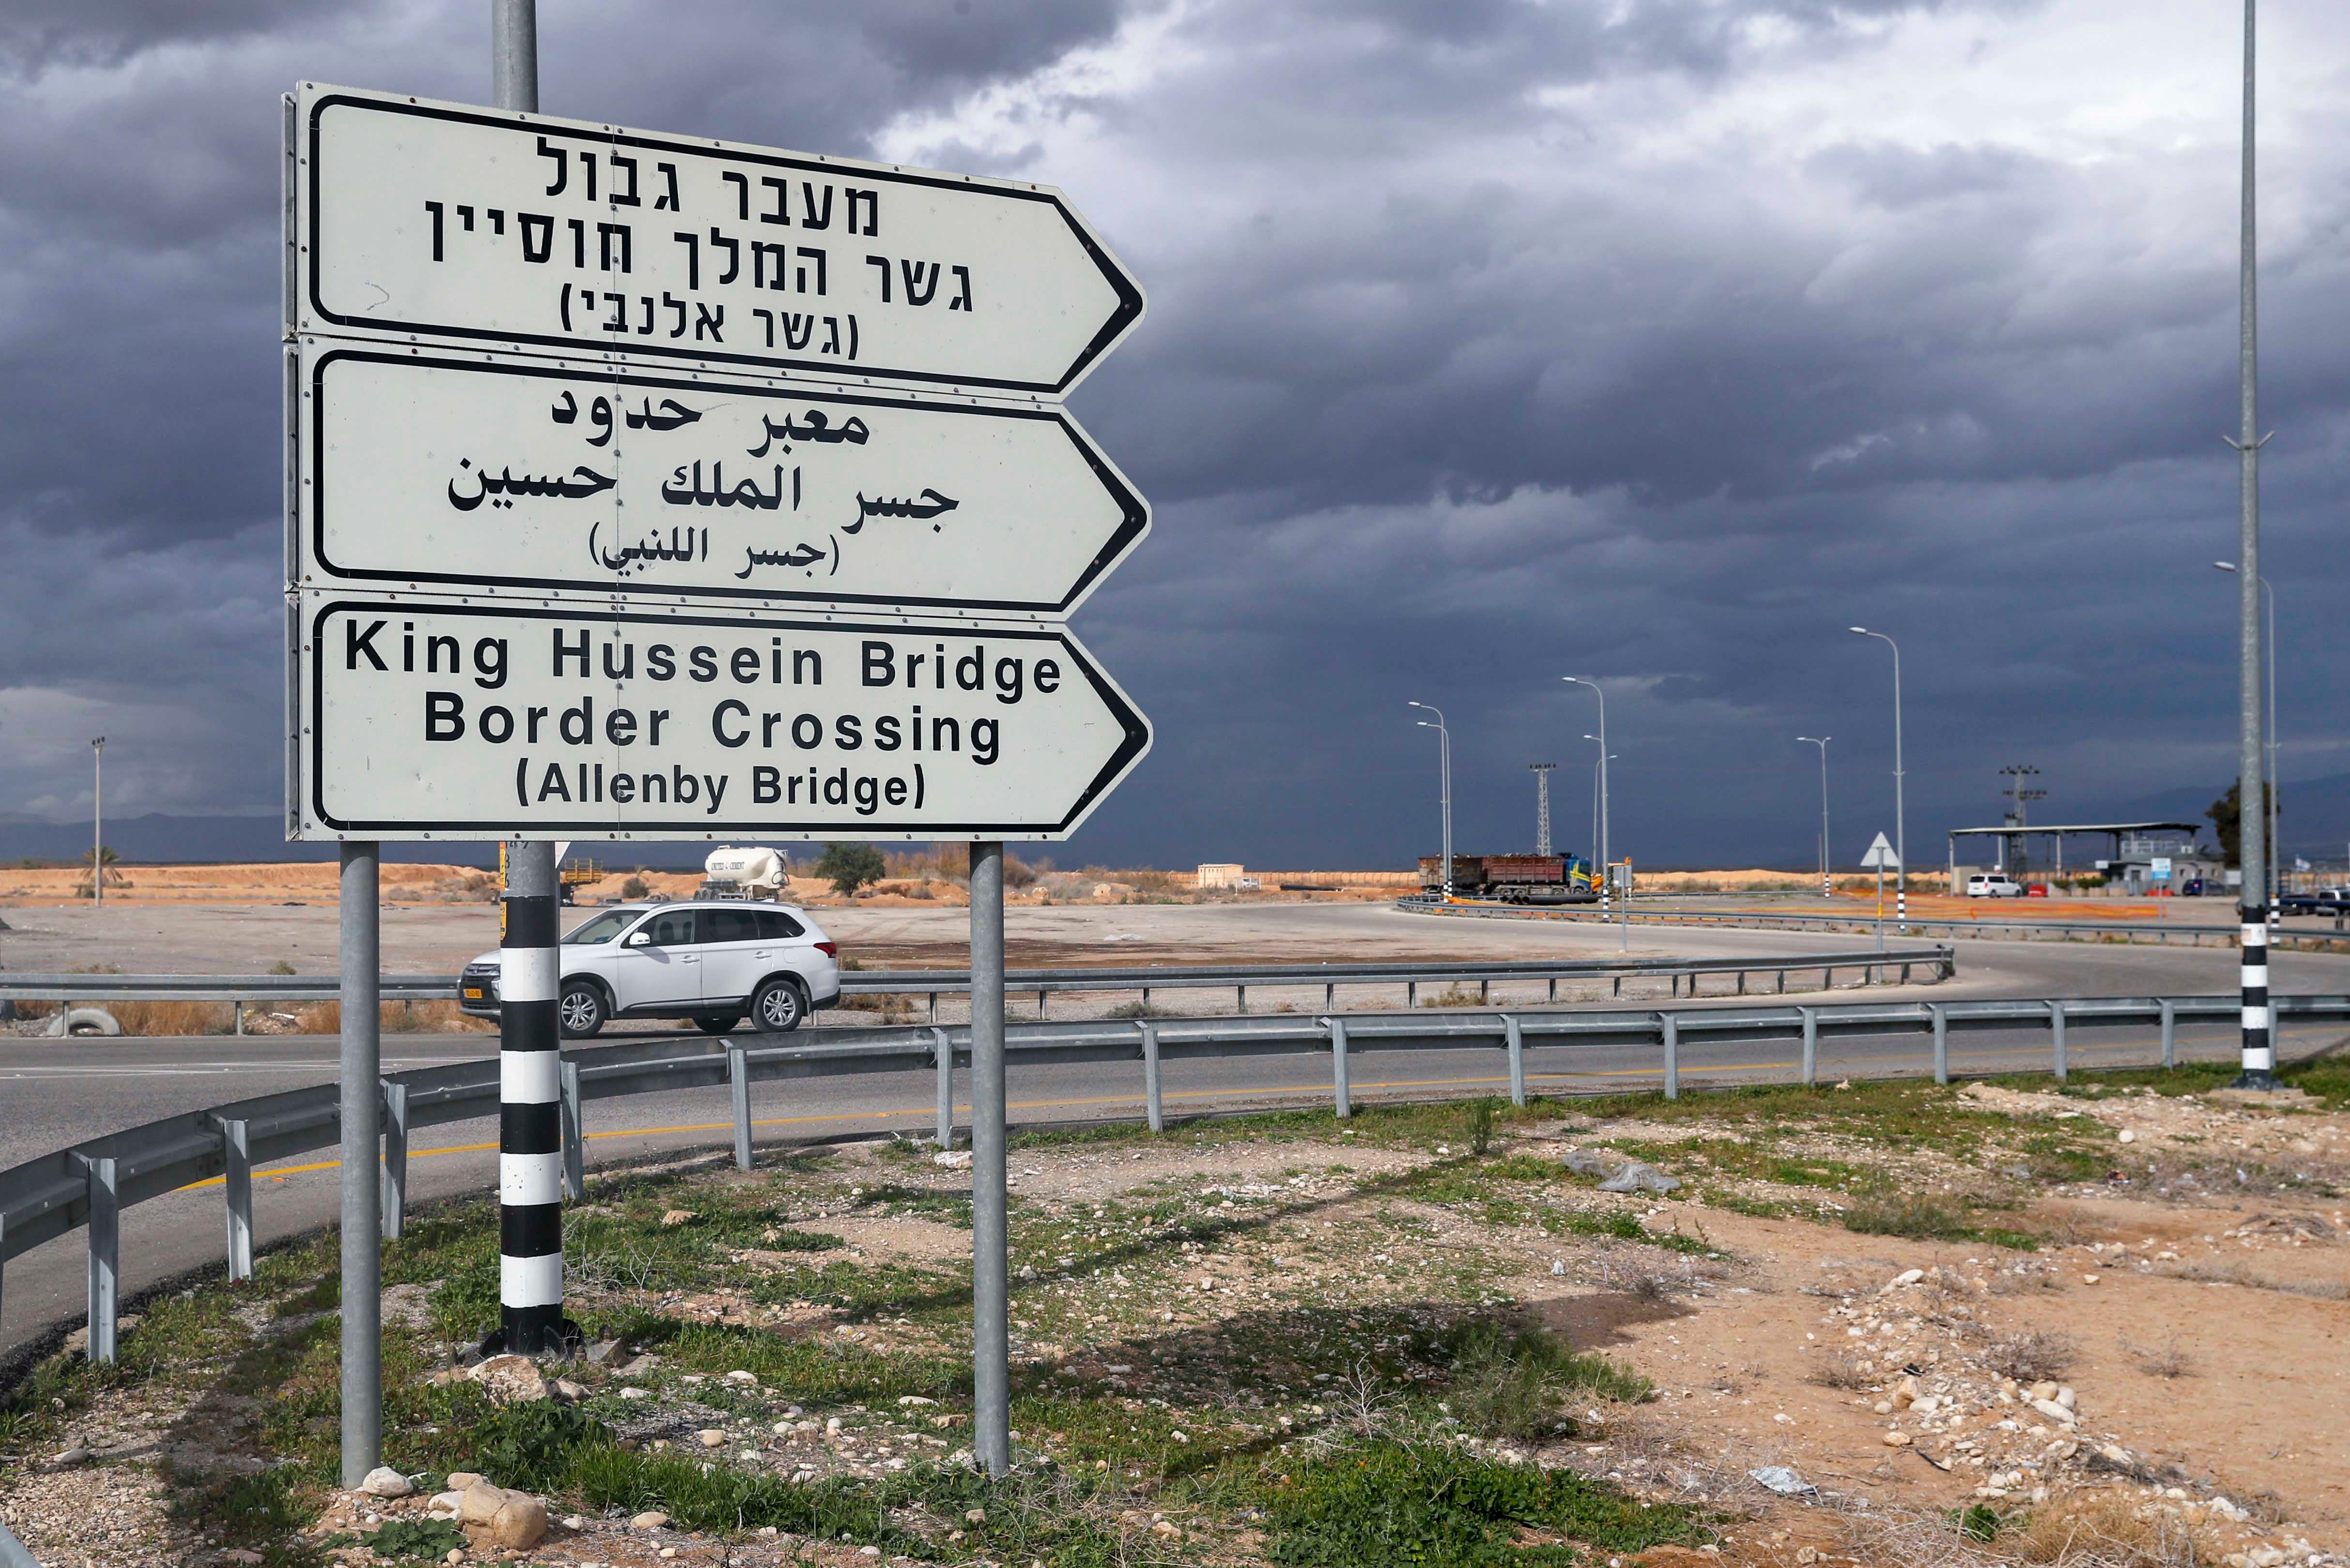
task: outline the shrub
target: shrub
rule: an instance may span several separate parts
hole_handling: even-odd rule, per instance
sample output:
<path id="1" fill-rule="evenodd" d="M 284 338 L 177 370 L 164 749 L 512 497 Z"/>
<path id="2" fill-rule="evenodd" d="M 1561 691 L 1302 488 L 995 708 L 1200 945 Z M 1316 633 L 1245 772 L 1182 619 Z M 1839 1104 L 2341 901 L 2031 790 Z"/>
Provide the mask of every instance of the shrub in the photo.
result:
<path id="1" fill-rule="evenodd" d="M 837 842 L 828 844 L 815 867 L 815 876 L 830 881 L 836 892 L 845 896 L 852 895 L 862 887 L 879 881 L 887 873 L 887 866 L 882 852 L 869 845 Z"/>
<path id="2" fill-rule="evenodd" d="M 1500 1568 L 1503 1564 L 1564 1564 L 1583 1560 L 1582 1553 L 1565 1545 L 1518 1546 L 1515 1536 L 1523 1528 L 1553 1531 L 1605 1552 L 1635 1552 L 1660 1543 L 1691 1541 L 1700 1533 L 1688 1511 L 1674 1506 L 1646 1507 L 1607 1486 L 1568 1471 L 1503 1466 L 1445 1448 L 1381 1440 L 1340 1449 L 1325 1459 L 1290 1469 L 1290 1484 L 1274 1491 L 1266 1511 L 1274 1562 L 1316 1568 L 1387 1568 L 1399 1563 L 1440 1563 L 1466 1568 Z"/>
<path id="3" fill-rule="evenodd" d="M 1482 1158 L 1490 1152 L 1494 1137 L 1496 1120 L 1495 1102 L 1489 1096 L 1471 1102 L 1467 1110 L 1466 1139 L 1473 1155 Z"/>
<path id="4" fill-rule="evenodd" d="M 1481 1435 L 1534 1440 L 1575 1426 L 1560 1407 L 1568 1394 L 1627 1403 L 1644 1399 L 1653 1388 L 1648 1381 L 1595 1353 L 1578 1354 L 1565 1335 L 1528 1324 L 1507 1324 L 1482 1320 L 1455 1330 L 1446 1342 L 1452 1359 L 1447 1401 L 1462 1426 Z"/>
<path id="5" fill-rule="evenodd" d="M 641 876 L 631 876 L 622 883 L 619 892 L 621 898 L 629 900 L 643 899 L 650 896 L 650 888 Z"/>

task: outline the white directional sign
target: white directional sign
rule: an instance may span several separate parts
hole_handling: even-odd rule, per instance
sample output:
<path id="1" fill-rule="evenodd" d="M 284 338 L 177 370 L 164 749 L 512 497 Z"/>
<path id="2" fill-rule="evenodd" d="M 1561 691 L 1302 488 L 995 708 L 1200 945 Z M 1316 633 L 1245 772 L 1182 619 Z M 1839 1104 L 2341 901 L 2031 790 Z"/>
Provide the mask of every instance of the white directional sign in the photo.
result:
<path id="1" fill-rule="evenodd" d="M 1147 533 L 1144 502 L 1058 405 L 990 401 L 941 392 L 855 392 L 666 367 L 647 370 L 574 361 L 407 351 L 306 338 L 300 362 L 300 586 L 512 595 L 659 595 L 728 600 L 897 606 L 986 616 L 1065 616 Z"/>
<path id="2" fill-rule="evenodd" d="M 1145 308 L 1141 290 L 1057 190 L 305 83 L 290 120 L 289 332 L 451 338 L 504 349 L 614 352 L 640 358 L 1061 396 L 1133 327 Z"/>
<path id="3" fill-rule="evenodd" d="M 1897 853 L 1883 833 L 1879 832 L 1862 858 L 1861 865 L 1865 867 L 1889 869 L 1899 868 L 1900 862 Z"/>
<path id="4" fill-rule="evenodd" d="M 993 627 L 555 609 L 302 595 L 296 618 L 296 735 L 289 837 L 608 838 L 1063 838 L 1149 750 L 1149 724 L 1065 630 L 1027 625 Z"/>

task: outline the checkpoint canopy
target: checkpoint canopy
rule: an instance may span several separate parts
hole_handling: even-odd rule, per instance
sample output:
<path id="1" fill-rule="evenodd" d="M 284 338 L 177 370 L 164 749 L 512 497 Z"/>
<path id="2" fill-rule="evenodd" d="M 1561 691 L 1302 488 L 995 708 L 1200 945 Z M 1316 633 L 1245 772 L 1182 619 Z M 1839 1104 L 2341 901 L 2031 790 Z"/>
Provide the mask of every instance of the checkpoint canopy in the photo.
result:
<path id="1" fill-rule="evenodd" d="M 1062 623 L 1149 533 L 1149 506 L 1057 400 L 1139 321 L 1141 288 L 1054 189 L 308 84 L 286 100 L 287 830 L 290 837 L 1056 839 L 1073 832 L 1149 749 L 1149 724 Z"/>

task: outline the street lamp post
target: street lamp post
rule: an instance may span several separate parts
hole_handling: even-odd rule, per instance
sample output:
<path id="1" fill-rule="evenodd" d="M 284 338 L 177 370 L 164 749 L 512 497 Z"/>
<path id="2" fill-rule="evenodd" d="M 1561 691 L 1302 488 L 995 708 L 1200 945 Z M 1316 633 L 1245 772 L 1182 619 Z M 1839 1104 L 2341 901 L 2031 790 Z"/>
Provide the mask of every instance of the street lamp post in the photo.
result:
<path id="1" fill-rule="evenodd" d="M 2264 574 L 2259 575 L 2259 586 L 2264 598 L 2265 622 L 2266 711 L 2264 751 L 2267 765 L 2265 780 L 2267 838 L 2270 871 L 2267 886 L 2270 921 L 2274 919 L 2274 895 L 2281 885 L 2282 857 L 2277 845 L 2282 791 L 2277 782 L 2277 757 L 2279 743 L 2276 711 L 2275 637 L 2275 598 L 2272 583 Z M 2232 575 L 2239 573 L 2237 564 L 2230 560 L 2214 562 L 2215 568 Z M 2242 793 L 2240 788 L 2240 824 Z"/>
<path id="2" fill-rule="evenodd" d="M 1609 812 L 1607 731 L 1604 691 L 1593 680 L 1576 677 L 1562 677 L 1565 682 L 1586 686 L 1595 691 L 1599 701 L 1599 728 L 1596 739 L 1599 750 L 1599 805 L 1597 847 L 1602 877 L 1601 894 L 1603 916 L 1608 909 L 1612 894 L 1612 867 L 1609 858 Z"/>
<path id="3" fill-rule="evenodd" d="M 102 752 L 107 737 L 101 736 L 92 739 L 94 764 L 93 827 L 93 903 L 102 904 L 103 870 L 102 853 Z"/>
<path id="4" fill-rule="evenodd" d="M 1407 705 L 1436 714 L 1436 722 L 1417 721 L 1419 727 L 1437 728 L 1440 735 L 1442 877 L 1442 896 L 1450 902 L 1454 894 L 1454 863 L 1452 850 L 1449 732 L 1440 711 L 1432 705 L 1412 701 Z"/>
<path id="5" fill-rule="evenodd" d="M 1832 737 L 1811 737 L 1798 736 L 1798 741 L 1815 744 L 1819 749 L 1822 806 L 1821 849 L 1822 890 L 1824 898 L 1832 898 L 1831 842 L 1829 836 L 1829 804 L 1827 762 L 1827 746 Z"/>
<path id="6" fill-rule="evenodd" d="M 2268 984 L 2267 868 L 2272 848 L 2260 803 L 2266 799 L 2259 587 L 2260 566 L 2259 456 L 2266 439 L 2259 434 L 2258 412 L 2255 84 L 2255 0 L 2244 0 L 2241 109 L 2240 251 L 2240 433 L 2224 439 L 2238 452 L 2240 463 L 2238 672 L 2239 678 L 2240 817 L 2241 1068 L 2235 1087 L 2266 1090 L 2281 1087 L 2274 1075 L 2274 1046 Z"/>
<path id="7" fill-rule="evenodd" d="M 1907 884 L 1905 776 L 1902 757 L 1902 716 L 1900 665 L 1898 645 L 1887 634 L 1856 626 L 1848 628 L 1852 633 L 1884 640 L 1892 650 L 1894 685 L 1895 769 L 1897 815 L 1896 854 L 1899 863 L 1897 878 L 1897 927 L 1906 935 L 1906 897 Z"/>

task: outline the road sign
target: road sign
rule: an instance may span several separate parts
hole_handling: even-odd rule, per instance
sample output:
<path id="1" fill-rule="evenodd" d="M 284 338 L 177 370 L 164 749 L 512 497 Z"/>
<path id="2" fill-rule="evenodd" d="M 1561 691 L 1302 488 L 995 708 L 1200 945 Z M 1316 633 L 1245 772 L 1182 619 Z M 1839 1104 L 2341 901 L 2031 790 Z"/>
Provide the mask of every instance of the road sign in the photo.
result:
<path id="1" fill-rule="evenodd" d="M 304 593 L 296 620 L 296 723 L 289 837 L 595 838 L 1058 839 L 1069 834 L 1149 750 L 1149 723 L 1065 629 L 1030 625 L 951 626 L 895 618 L 870 621 L 463 605 L 428 599 L 359 599 Z"/>
<path id="2" fill-rule="evenodd" d="M 1863 867 L 1883 869 L 1898 869 L 1900 864 L 1899 857 L 1883 833 L 1879 832 L 1860 862 Z"/>
<path id="3" fill-rule="evenodd" d="M 1141 540 L 1149 526 L 1148 506 L 1060 407 L 927 392 L 856 392 L 667 367 L 646 370 L 579 361 L 400 351 L 306 337 L 300 350 L 300 579 L 305 587 L 646 597 L 904 607 L 987 615 L 1065 615 Z"/>
<path id="4" fill-rule="evenodd" d="M 1055 188 L 625 130 L 618 127 L 304 83 L 289 120 L 289 332 L 441 337 L 511 349 L 618 353 L 635 358 L 1062 396 L 1140 320 L 1145 300 L 1138 285 Z"/>
<path id="5" fill-rule="evenodd" d="M 2171 879 L 2173 873 L 2173 863 L 2170 857 L 2157 857 L 2150 859 L 2149 875 L 2151 880 L 2165 881 Z"/>

